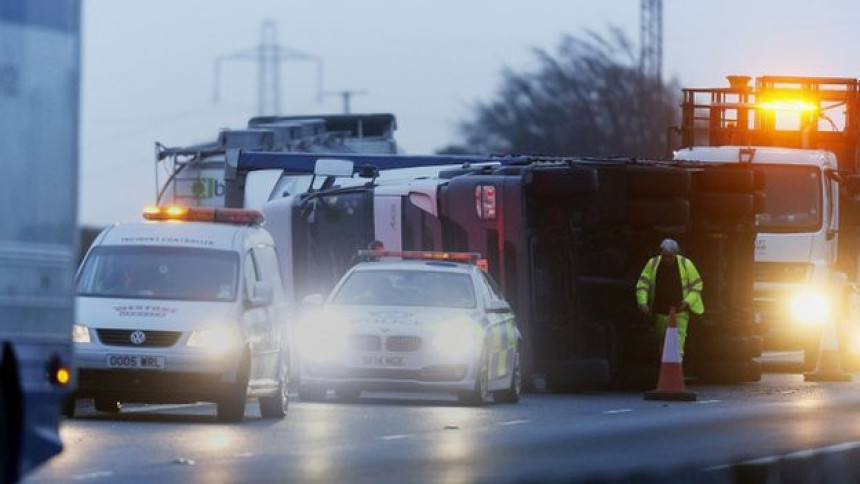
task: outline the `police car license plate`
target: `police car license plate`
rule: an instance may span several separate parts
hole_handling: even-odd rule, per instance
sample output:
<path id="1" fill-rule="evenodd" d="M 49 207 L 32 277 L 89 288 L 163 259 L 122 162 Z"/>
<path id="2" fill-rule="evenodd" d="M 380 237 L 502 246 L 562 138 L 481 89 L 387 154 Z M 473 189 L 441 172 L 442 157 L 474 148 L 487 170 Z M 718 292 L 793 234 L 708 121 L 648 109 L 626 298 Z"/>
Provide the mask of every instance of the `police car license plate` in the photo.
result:
<path id="1" fill-rule="evenodd" d="M 366 354 L 361 357 L 362 358 L 361 362 L 363 366 L 374 367 L 404 367 L 404 357 L 396 355 Z"/>
<path id="2" fill-rule="evenodd" d="M 164 369 L 165 365 L 165 357 L 161 356 L 147 355 L 115 355 L 109 354 L 107 357 L 107 366 L 113 368 L 155 369 L 158 370 Z"/>

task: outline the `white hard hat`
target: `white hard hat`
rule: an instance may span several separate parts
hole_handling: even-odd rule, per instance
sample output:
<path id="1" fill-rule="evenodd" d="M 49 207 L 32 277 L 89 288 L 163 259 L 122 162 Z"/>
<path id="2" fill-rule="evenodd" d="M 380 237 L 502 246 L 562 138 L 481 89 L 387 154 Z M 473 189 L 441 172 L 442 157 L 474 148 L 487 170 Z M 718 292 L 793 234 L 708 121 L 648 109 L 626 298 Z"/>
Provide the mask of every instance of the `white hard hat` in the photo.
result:
<path id="1" fill-rule="evenodd" d="M 660 245 L 660 249 L 665 252 L 668 252 L 676 254 L 679 252 L 679 247 L 678 243 L 674 239 L 667 238 L 662 241 Z"/>

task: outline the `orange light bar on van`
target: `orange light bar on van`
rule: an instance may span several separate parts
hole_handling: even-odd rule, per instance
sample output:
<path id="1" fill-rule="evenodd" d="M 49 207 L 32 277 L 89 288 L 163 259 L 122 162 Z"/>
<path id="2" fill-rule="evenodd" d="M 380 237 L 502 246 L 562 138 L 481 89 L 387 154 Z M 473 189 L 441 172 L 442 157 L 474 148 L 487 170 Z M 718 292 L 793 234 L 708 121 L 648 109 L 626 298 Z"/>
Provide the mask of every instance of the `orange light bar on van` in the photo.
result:
<path id="1" fill-rule="evenodd" d="M 481 254 L 474 252 L 444 252 L 422 251 L 401 251 L 379 250 L 359 250 L 357 254 L 359 257 L 372 258 L 388 257 L 406 259 L 434 260 L 477 263 L 481 260 Z"/>
<path id="2" fill-rule="evenodd" d="M 165 206 L 150 206 L 143 209 L 143 216 L 146 220 L 155 221 L 195 221 L 225 223 L 244 225 L 261 224 L 264 220 L 263 214 L 259 210 L 246 209 L 199 207 Z"/>

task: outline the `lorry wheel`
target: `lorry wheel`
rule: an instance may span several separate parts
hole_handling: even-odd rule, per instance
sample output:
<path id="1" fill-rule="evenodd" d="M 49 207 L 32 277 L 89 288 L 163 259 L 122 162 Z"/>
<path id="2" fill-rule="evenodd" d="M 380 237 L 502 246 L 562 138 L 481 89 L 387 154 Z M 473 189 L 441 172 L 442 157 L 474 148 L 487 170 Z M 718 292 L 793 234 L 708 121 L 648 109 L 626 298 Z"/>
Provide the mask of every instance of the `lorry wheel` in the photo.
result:
<path id="1" fill-rule="evenodd" d="M 0 482 L 15 482 L 14 476 L 11 474 L 11 470 L 13 461 L 13 453 L 11 447 L 11 442 L 6 405 L 6 393 L 2 385 L 2 380 L 0 380 Z"/>
<path id="2" fill-rule="evenodd" d="M 261 417 L 264 419 L 281 419 L 285 417 L 288 410 L 288 387 L 286 374 L 285 370 L 282 370 L 277 390 L 275 394 L 271 396 L 261 397 L 258 398 Z"/>
<path id="3" fill-rule="evenodd" d="M 685 197 L 690 193 L 691 185 L 690 173 L 684 170 L 668 168 L 647 167 L 631 165 L 627 167 L 628 194 L 632 197 L 659 197 L 674 196 Z"/>
<path id="4" fill-rule="evenodd" d="M 550 391 L 569 392 L 604 388 L 609 385 L 611 378 L 609 364 L 607 358 L 588 358 L 559 362 L 552 365 L 547 373 L 547 384 Z"/>
<path id="5" fill-rule="evenodd" d="M 749 360 L 744 362 L 715 362 L 703 363 L 698 366 L 696 375 L 698 382 L 702 383 L 721 384 L 734 384 L 751 381 L 760 381 L 761 371 L 760 363 L 753 360 Z"/>
<path id="6" fill-rule="evenodd" d="M 316 402 L 323 401 L 325 397 L 326 393 L 326 388 L 315 385 L 305 384 L 300 385 L 298 390 L 299 396 L 302 401 L 312 402 Z"/>
<path id="7" fill-rule="evenodd" d="M 634 199 L 629 201 L 627 205 L 627 222 L 636 227 L 669 226 L 682 226 L 687 224 L 690 216 L 690 208 L 689 201 L 679 198 L 670 198 L 668 199 Z"/>
<path id="8" fill-rule="evenodd" d="M 701 193 L 693 198 L 693 206 L 694 212 L 703 214 L 705 218 L 726 219 L 726 218 L 733 219 L 738 218 L 753 217 L 755 213 L 755 197 L 750 193 Z"/>
<path id="9" fill-rule="evenodd" d="M 505 403 L 503 404 L 517 403 L 520 399 L 522 384 L 522 378 L 520 366 L 520 355 L 518 350 L 515 354 L 515 362 L 509 388 L 505 390 L 497 391 L 493 393 L 493 400 L 497 403 Z"/>
<path id="10" fill-rule="evenodd" d="M 101 398 L 94 398 L 94 406 L 96 410 L 100 412 L 104 412 L 114 414 L 119 414 L 121 407 L 121 403 L 114 399 L 113 398 Z"/>

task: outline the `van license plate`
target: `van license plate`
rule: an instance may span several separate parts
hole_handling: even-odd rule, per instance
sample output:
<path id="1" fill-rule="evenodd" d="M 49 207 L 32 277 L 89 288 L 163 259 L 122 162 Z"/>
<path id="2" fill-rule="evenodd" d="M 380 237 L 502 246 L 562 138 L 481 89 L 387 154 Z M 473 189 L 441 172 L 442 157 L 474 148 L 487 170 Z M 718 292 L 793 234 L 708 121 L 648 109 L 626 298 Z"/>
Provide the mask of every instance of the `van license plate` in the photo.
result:
<path id="1" fill-rule="evenodd" d="M 107 360 L 107 366 L 113 368 L 153 369 L 164 369 L 165 365 L 165 356 L 143 355 L 108 355 Z"/>

